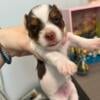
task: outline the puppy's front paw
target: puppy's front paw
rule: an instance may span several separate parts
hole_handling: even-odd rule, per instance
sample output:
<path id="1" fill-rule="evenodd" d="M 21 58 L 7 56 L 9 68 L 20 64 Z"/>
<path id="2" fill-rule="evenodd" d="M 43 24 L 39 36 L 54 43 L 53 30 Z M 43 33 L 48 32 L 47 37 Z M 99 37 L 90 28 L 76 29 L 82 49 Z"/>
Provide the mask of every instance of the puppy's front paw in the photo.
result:
<path id="1" fill-rule="evenodd" d="M 62 54 L 58 52 L 50 52 L 52 53 L 47 53 L 46 56 L 47 59 L 51 65 L 55 66 L 60 73 L 64 75 L 72 75 L 77 71 L 77 67 L 76 64 L 75 64 L 71 61 L 65 56 Z"/>
<path id="2" fill-rule="evenodd" d="M 75 64 L 71 61 L 65 57 L 66 58 L 61 58 L 60 60 L 56 62 L 58 71 L 62 74 L 66 76 L 67 75 L 72 75 L 77 71 L 77 67 L 76 64 Z"/>

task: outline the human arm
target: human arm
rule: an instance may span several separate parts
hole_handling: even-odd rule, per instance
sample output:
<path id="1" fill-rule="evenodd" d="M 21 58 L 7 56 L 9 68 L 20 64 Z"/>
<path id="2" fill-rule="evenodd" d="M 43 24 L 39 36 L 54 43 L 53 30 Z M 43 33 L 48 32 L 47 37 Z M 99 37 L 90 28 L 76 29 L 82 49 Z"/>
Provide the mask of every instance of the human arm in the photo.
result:
<path id="1" fill-rule="evenodd" d="M 4 48 L 0 43 L 0 70 L 4 64 L 4 63 L 11 64 L 12 60 L 12 57 L 17 56 L 24 56 L 29 55 L 29 53 L 24 51 L 23 52 L 19 51 L 10 50 L 9 48 L 9 50 Z"/>
<path id="2" fill-rule="evenodd" d="M 0 29 L 0 49 L 2 44 L 2 48 L 11 56 L 11 58 L 15 56 L 19 56 L 17 57 L 22 56 L 31 55 L 31 51 L 30 53 L 29 48 L 27 44 L 28 44 L 29 40 L 30 39 L 26 38 L 26 35 L 25 30 L 23 26 L 18 26 L 14 27 L 9 27 Z M 5 62 L 2 58 L 2 54 L 0 57 L 0 69 L 4 64 Z"/>
<path id="3" fill-rule="evenodd" d="M 25 53 L 22 52 L 26 52 L 26 54 L 34 54 L 37 58 L 42 60 L 55 66 L 56 66 L 56 68 L 60 71 L 61 71 L 62 74 L 72 73 L 73 71 L 69 69 L 68 71 L 67 64 L 68 65 L 68 66 L 73 65 L 74 67 L 71 68 L 74 69 L 76 68 L 75 65 L 71 62 L 64 56 L 63 58 L 63 54 L 62 54 L 59 52 L 55 53 L 51 52 L 47 52 L 33 41 L 29 38 L 26 30 L 23 26 L 17 26 L 19 27 L 14 27 L 2 29 L 0 31 L 0 42 L 9 53 L 11 50 L 11 54 L 9 55 L 20 56 L 20 55 L 23 56 L 21 55 Z M 53 55 L 54 53 L 58 58 L 56 61 Z M 71 63 L 66 64 L 68 63 L 65 62 L 69 62 Z M 67 59 L 65 60 L 62 59 Z M 59 69 L 62 68 L 61 70 Z M 57 63 L 54 63 L 55 62 Z"/>
<path id="4" fill-rule="evenodd" d="M 0 70 L 4 64 L 4 60 L 0 57 Z"/>

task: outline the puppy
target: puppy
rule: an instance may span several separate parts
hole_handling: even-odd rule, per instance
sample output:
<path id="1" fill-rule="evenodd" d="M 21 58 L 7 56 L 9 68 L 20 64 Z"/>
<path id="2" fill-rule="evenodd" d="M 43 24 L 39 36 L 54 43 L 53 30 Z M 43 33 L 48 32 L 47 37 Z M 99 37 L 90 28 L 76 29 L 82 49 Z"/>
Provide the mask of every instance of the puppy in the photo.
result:
<path id="1" fill-rule="evenodd" d="M 66 32 L 65 24 L 61 13 L 58 8 L 54 5 L 40 5 L 31 9 L 31 10 L 28 15 L 27 13 L 25 16 L 25 26 L 29 36 L 31 40 L 30 45 L 30 46 L 35 53 L 36 57 L 39 59 L 38 62 L 37 71 L 40 82 L 41 87 L 42 89 L 50 100 L 78 100 L 78 96 L 77 91 L 74 84 L 71 80 L 71 78 L 70 76 L 74 74 L 77 70 L 77 66 L 71 61 L 70 60 L 67 55 L 68 48 L 72 46 L 75 47 L 80 47 L 90 49 L 88 50 L 100 49 L 100 39 L 86 39 L 75 35 L 70 32 Z"/>

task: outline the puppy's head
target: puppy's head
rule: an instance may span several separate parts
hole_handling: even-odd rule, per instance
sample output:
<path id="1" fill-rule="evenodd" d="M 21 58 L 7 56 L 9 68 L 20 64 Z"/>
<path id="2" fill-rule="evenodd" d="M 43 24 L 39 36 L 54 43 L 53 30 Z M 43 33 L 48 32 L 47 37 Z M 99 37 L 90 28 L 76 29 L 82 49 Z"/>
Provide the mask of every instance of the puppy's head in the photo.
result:
<path id="1" fill-rule="evenodd" d="M 61 44 L 64 33 L 64 28 L 65 26 L 62 15 L 58 8 L 54 5 L 53 6 L 49 5 L 40 5 L 35 7 L 28 13 L 30 14 L 25 15 L 25 25 L 28 31 L 29 35 L 29 37 L 42 46 L 48 48 L 53 48 L 59 46 Z"/>

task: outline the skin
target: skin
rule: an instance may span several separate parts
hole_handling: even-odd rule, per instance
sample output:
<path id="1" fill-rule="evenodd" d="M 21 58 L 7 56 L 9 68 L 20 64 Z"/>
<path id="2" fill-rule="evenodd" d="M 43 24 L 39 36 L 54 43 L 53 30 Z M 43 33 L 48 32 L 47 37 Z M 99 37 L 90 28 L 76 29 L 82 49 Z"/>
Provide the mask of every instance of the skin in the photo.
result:
<path id="1" fill-rule="evenodd" d="M 0 70 L 4 64 L 4 62 L 2 58 L 0 58 Z"/>
<path id="2" fill-rule="evenodd" d="M 11 57 L 18 56 L 18 57 L 28 55 L 30 55 L 32 51 L 31 50 L 30 45 L 29 47 L 30 41 L 29 37 L 28 39 L 27 36 L 27 32 L 24 27 L 25 26 L 14 26 L 16 27 L 11 27 L 0 29 L 0 45 L 1 43 L 2 45 L 9 54 Z M 1 69 L 4 64 L 4 62 L 0 56 L 0 67 Z M 0 46 L 1 48 L 1 45 Z"/>

